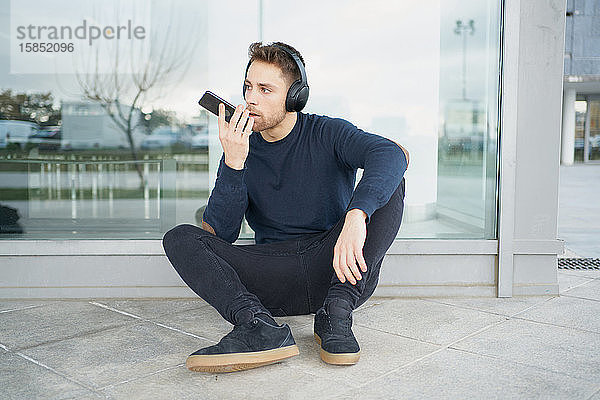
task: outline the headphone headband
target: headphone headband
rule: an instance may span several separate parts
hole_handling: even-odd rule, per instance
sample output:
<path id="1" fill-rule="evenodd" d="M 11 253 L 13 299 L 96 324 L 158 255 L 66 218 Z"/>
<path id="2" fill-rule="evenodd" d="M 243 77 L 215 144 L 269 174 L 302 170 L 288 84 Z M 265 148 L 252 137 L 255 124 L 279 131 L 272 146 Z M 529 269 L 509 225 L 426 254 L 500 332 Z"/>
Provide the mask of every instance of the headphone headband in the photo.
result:
<path id="1" fill-rule="evenodd" d="M 309 89 L 306 72 L 303 64 L 299 57 L 288 49 L 280 45 L 274 43 L 269 46 L 280 48 L 281 49 L 291 56 L 297 65 L 301 75 L 301 78 L 293 82 L 287 92 L 285 105 L 288 112 L 301 111 L 304 107 L 308 99 Z M 246 76 L 252 60 L 249 60 L 246 69 L 245 78 Z M 245 99 L 246 86 L 244 82 L 243 87 L 243 98 Z"/>
<path id="2" fill-rule="evenodd" d="M 277 44 L 273 44 L 272 46 L 279 48 L 283 50 L 293 58 L 297 65 L 301 75 L 301 81 L 304 85 L 308 86 L 307 82 L 307 78 L 304 66 L 297 54 L 293 53 L 286 48 Z"/>

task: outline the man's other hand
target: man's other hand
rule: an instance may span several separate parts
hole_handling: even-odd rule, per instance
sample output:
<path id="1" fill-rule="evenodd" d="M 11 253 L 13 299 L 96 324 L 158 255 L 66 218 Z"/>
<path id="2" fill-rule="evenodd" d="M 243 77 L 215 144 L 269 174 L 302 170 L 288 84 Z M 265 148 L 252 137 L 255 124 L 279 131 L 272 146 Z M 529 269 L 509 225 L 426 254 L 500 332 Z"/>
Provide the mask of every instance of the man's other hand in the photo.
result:
<path id="1" fill-rule="evenodd" d="M 366 214 L 363 210 L 357 209 L 352 209 L 347 212 L 342 230 L 334 247 L 333 263 L 333 267 L 340 282 L 344 283 L 347 279 L 351 284 L 355 285 L 357 280 L 363 279 L 358 267 L 357 262 L 363 272 L 367 272 L 367 266 L 362 251 L 366 238 L 367 231 L 366 226 Z"/>

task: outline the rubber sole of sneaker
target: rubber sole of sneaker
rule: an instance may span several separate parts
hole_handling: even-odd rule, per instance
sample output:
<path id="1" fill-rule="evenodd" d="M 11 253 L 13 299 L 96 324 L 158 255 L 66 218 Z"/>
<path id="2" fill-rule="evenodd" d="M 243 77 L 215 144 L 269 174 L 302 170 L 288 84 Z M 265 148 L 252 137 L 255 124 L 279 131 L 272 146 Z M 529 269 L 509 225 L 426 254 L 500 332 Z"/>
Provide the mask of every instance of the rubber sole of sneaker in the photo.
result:
<path id="1" fill-rule="evenodd" d="M 285 347 L 255 352 L 248 352 L 224 354 L 204 355 L 192 355 L 187 358 L 186 363 L 186 367 L 190 370 L 198 372 L 232 372 L 254 368 L 274 363 L 299 354 L 299 350 L 296 344 Z"/>
<path id="2" fill-rule="evenodd" d="M 323 361 L 330 364 L 337 365 L 352 365 L 357 363 L 360 357 L 360 350 L 355 353 L 330 353 L 321 348 L 320 351 L 320 356 Z M 321 345 L 321 338 L 314 332 L 314 336 L 318 344 Z"/>

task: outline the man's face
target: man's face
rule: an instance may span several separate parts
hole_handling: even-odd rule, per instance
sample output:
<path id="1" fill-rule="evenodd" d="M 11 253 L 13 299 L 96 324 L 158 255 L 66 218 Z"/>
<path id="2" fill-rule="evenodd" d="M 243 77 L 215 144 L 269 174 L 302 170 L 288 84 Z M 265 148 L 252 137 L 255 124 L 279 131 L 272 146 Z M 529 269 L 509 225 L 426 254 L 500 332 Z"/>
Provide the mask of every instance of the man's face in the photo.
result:
<path id="1" fill-rule="evenodd" d="M 244 85 L 246 85 L 245 99 L 249 111 L 258 115 L 251 115 L 254 119 L 254 124 L 252 130 L 259 132 L 272 128 L 282 122 L 286 116 L 285 101 L 289 85 L 286 83 L 278 66 L 260 61 L 253 61 L 250 65 Z"/>

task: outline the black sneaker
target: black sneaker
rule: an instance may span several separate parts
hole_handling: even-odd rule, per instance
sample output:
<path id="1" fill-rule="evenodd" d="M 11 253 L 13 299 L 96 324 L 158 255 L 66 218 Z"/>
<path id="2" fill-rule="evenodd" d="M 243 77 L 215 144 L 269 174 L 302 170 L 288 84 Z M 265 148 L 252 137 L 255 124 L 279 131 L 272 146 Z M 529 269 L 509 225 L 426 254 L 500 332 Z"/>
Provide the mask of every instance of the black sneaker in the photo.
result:
<path id="1" fill-rule="evenodd" d="M 300 354 L 288 324 L 279 325 L 271 318 L 265 314 L 258 313 L 250 321 L 237 325 L 215 345 L 203 348 L 189 355 L 186 361 L 186 367 L 192 371 L 203 372 L 231 372 L 253 368 L 273 363 Z"/>
<path id="2" fill-rule="evenodd" d="M 348 302 L 342 299 L 335 299 L 316 311 L 314 322 L 314 336 L 321 347 L 320 354 L 322 360 L 327 363 L 338 365 L 350 365 L 354 364 L 359 360 L 360 354 L 360 347 L 351 329 L 352 323 L 352 313 L 351 308 Z"/>

